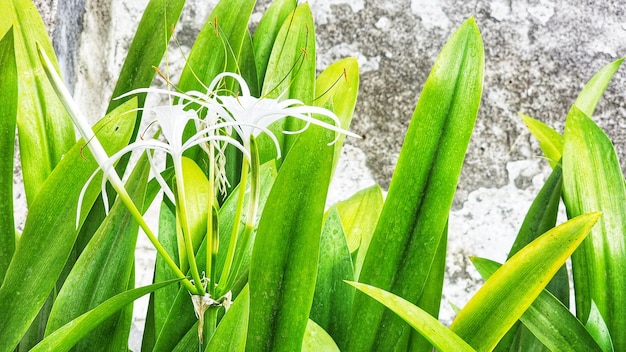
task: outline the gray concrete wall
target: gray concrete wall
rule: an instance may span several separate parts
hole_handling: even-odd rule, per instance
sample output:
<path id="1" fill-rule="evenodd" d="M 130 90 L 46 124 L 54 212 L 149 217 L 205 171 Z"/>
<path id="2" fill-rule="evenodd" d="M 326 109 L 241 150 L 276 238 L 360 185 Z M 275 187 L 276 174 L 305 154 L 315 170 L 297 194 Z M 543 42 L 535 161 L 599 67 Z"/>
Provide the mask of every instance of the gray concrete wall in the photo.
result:
<path id="1" fill-rule="evenodd" d="M 516 113 L 528 114 L 562 130 L 567 111 L 588 78 L 604 65 L 626 54 L 626 1 L 479 0 L 470 2 L 447 0 L 384 1 L 380 0 L 324 0 L 311 2 L 316 22 L 319 69 L 344 56 L 356 56 L 361 65 L 361 89 L 352 129 L 365 138 L 348 141 L 332 192 L 333 199 L 345 198 L 358 189 L 376 182 L 387 188 L 415 104 L 435 57 L 449 36 L 469 16 L 475 16 L 483 35 L 486 54 L 485 83 L 482 105 L 462 173 L 450 222 L 450 247 L 448 275 L 443 296 L 461 307 L 479 282 L 467 259 L 467 255 L 480 255 L 500 260 L 504 259 L 531 200 L 549 171 L 536 144 Z M 79 102 L 92 116 L 101 116 L 146 0 L 76 0 L 68 1 L 40 0 L 38 4 L 50 26 L 56 48 L 60 50 L 65 75 Z M 610 86 L 594 117 L 614 141 L 621 160 L 626 158 L 626 69 L 622 68 Z M 216 1 L 189 0 L 176 33 L 186 51 Z M 252 20 L 257 22 L 268 1 L 260 1 Z M 445 305 L 444 320 L 449 322 L 452 312 Z M 173 65 L 177 65 L 174 51 L 171 58 Z"/>

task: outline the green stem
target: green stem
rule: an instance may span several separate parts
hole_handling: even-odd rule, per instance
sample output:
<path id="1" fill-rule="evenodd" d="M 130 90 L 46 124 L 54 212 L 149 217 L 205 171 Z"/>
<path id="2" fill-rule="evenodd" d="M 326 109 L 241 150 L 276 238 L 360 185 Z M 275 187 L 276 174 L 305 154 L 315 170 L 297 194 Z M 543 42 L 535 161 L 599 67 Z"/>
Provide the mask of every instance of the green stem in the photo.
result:
<path id="1" fill-rule="evenodd" d="M 206 274 L 209 278 L 208 290 L 211 295 L 213 295 L 215 286 L 214 282 L 216 278 L 214 274 L 213 257 L 212 252 L 215 244 L 213 243 L 216 239 L 214 235 L 216 230 L 215 227 L 213 210 L 214 206 L 215 195 L 214 191 L 215 187 L 215 154 L 213 144 L 208 142 L 209 150 L 208 156 L 209 158 L 209 175 L 208 179 L 209 183 L 208 192 L 209 192 L 208 203 L 206 245 Z"/>
<path id="2" fill-rule="evenodd" d="M 220 285 L 217 294 L 222 296 L 231 287 L 236 279 L 236 275 L 240 269 L 244 257 L 251 242 L 255 227 L 255 223 L 258 209 L 260 194 L 260 162 L 258 152 L 258 148 L 255 139 L 252 137 L 250 141 L 251 159 L 250 175 L 251 179 L 251 190 L 249 199 L 245 226 L 242 235 L 241 240 L 243 244 L 240 251 L 233 254 L 228 268 L 224 267 L 224 270 L 228 269 L 230 273 L 225 276 L 226 280 L 220 280 Z M 243 207 L 243 201 L 245 194 L 245 183 L 242 192 L 240 190 L 240 196 L 237 211 L 240 212 Z M 246 176 L 245 180 L 247 184 L 247 169 L 242 169 L 242 180 L 244 180 L 244 170 Z M 240 221 L 241 213 L 237 219 L 237 235 Z"/>
<path id="3" fill-rule="evenodd" d="M 177 192 L 177 201 L 176 208 L 180 219 L 180 223 L 183 231 L 184 245 L 188 258 L 191 274 L 194 281 L 196 294 L 203 295 L 206 293 L 199 274 L 192 242 L 190 228 L 188 222 L 186 205 L 185 201 L 186 199 L 185 195 L 184 182 L 182 170 L 182 157 L 178 158 L 174 157 L 174 164 Z"/>
<path id="4" fill-rule="evenodd" d="M 131 214 L 139 224 L 142 229 L 159 254 L 164 259 L 166 263 L 175 274 L 179 278 L 183 279 L 182 284 L 191 292 L 196 292 L 196 288 L 191 283 L 169 255 L 165 248 L 161 245 L 157 238 L 131 199 L 123 185 L 120 188 L 121 180 L 119 185 L 118 182 L 111 182 L 114 188 L 118 193 L 121 199 Z"/>
<path id="5" fill-rule="evenodd" d="M 205 314 L 205 321 L 203 334 L 204 336 L 204 343 L 206 347 L 208 345 L 212 337 L 215 332 L 217 324 L 218 311 L 220 307 L 210 307 Z"/>
<path id="6" fill-rule="evenodd" d="M 230 276 L 233 274 L 231 270 L 232 265 L 235 255 L 238 240 L 239 230 L 243 209 L 247 184 L 249 163 L 245 157 L 242 162 L 241 178 L 238 187 L 238 196 L 237 205 L 233 221 L 233 225 L 228 250 L 226 254 L 226 258 L 220 278 L 220 283 L 218 286 L 218 292 L 224 291 L 224 285 L 227 281 L 231 281 Z"/>

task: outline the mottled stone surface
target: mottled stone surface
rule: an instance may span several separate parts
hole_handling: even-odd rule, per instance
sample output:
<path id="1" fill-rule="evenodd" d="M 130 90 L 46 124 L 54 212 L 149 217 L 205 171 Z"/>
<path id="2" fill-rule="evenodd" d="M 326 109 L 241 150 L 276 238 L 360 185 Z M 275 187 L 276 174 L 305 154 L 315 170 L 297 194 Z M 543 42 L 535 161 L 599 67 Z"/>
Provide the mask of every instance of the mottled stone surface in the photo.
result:
<path id="1" fill-rule="evenodd" d="M 521 112 L 537 118 L 562 131 L 567 111 L 585 82 L 604 65 L 626 54 L 626 2 L 622 0 L 599 1 L 495 0 L 464 2 L 449 0 L 360 1 L 323 0 L 310 2 L 317 25 L 318 69 L 341 57 L 356 56 L 361 66 L 361 89 L 352 129 L 364 139 L 349 141 L 333 187 L 332 199 L 340 199 L 375 181 L 387 188 L 413 110 L 431 66 L 445 41 L 466 18 L 474 15 L 483 35 L 486 61 L 483 101 L 462 173 L 450 222 L 450 248 L 444 306 L 449 302 L 462 306 L 479 281 L 466 256 L 477 255 L 504 260 L 525 212 L 548 172 L 547 165 L 538 158 L 541 152 L 516 113 Z M 36 1 L 49 24 L 62 23 L 73 25 L 65 29 L 67 35 L 54 35 L 56 48 L 68 48 L 62 58 L 79 102 L 90 115 L 99 116 L 103 112 L 146 0 L 75 0 L 64 5 L 64 11 L 73 15 L 68 18 L 53 13 L 57 8 L 55 0 Z M 608 89 L 594 117 L 614 141 L 621 160 L 626 160 L 626 69 L 622 68 Z M 216 1 L 188 0 L 176 34 L 184 52 L 188 51 L 193 39 Z M 171 58 L 173 72 L 181 66 L 179 50 L 174 49 Z M 252 21 L 257 23 L 268 2 L 259 1 Z M 145 246 L 139 263 L 149 268 L 149 246 Z M 443 320 L 449 322 L 452 313 L 446 309 Z M 67 40 L 78 41 L 79 45 L 62 43 Z M 87 10 L 82 16 L 81 5 Z"/>

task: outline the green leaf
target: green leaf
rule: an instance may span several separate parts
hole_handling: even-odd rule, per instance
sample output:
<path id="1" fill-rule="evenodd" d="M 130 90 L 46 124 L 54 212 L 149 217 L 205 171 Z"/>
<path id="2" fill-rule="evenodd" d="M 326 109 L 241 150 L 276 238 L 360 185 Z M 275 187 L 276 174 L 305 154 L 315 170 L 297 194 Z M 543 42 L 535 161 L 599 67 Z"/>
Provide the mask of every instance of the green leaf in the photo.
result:
<path id="1" fill-rule="evenodd" d="M 337 346 L 332 338 L 323 328 L 318 325 L 312 320 L 309 319 L 306 328 L 302 343 L 302 352 L 316 352 L 320 351 L 337 352 L 341 352 Z"/>
<path id="2" fill-rule="evenodd" d="M 134 265 L 134 255 L 139 226 L 119 197 L 111 210 L 77 261 L 62 287 L 52 307 L 46 328 L 46 335 L 48 335 L 82 314 L 96 307 L 106 300 L 128 289 L 128 284 L 131 278 Z M 150 169 L 147 157 L 144 155 L 135 167 L 126 185 L 132 200 L 141 208 L 145 197 L 147 181 Z M 113 344 L 112 337 L 120 328 L 117 321 L 123 316 L 115 315 L 96 329 L 80 342 L 77 347 L 80 351 L 96 346 Z M 122 334 L 121 338 L 127 343 L 128 337 Z"/>
<path id="3" fill-rule="evenodd" d="M 0 41 L 0 103 L 0 137 L 0 149 L 6 157 L 0 158 L 0 194 L 5 195 L 0 203 L 0 224 L 4 224 L 0 228 L 0 282 L 2 282 L 16 247 L 13 208 L 13 162 L 17 109 L 18 111 L 18 82 L 14 46 L 13 28 L 10 28 Z"/>
<path id="4" fill-rule="evenodd" d="M 522 315 L 546 286 L 549 281 L 583 240 L 600 217 L 601 213 L 590 213 L 575 218 L 547 232 L 532 242 L 512 257 L 497 271 L 492 275 L 459 313 L 450 328 L 478 351 L 491 351 L 505 334 Z"/>
<path id="5" fill-rule="evenodd" d="M 345 280 L 349 281 L 354 280 L 354 273 L 352 262 L 339 216 L 335 206 L 329 210 L 321 235 L 321 243 L 314 298 L 310 314 L 310 318 L 331 336 L 340 345 L 345 344 L 350 316 L 350 309 L 354 294 L 354 289 L 343 282 Z"/>
<path id="6" fill-rule="evenodd" d="M 262 96 L 272 98 L 297 99 L 309 105 L 313 104 L 315 93 L 315 77 L 316 73 L 315 50 L 315 34 L 312 14 L 308 3 L 303 3 L 297 7 L 283 23 L 274 43 L 267 67 L 262 89 Z M 292 134 L 283 134 L 283 131 L 297 131 L 305 126 L 305 122 L 292 117 L 286 117 L 271 126 L 270 130 L 274 131 L 284 158 L 288 154 L 298 135 Z M 258 141 L 261 163 L 275 158 L 276 153 L 273 144 L 266 135 L 261 135 Z"/>
<path id="7" fill-rule="evenodd" d="M 326 68 L 319 76 L 316 81 L 315 92 L 316 92 L 315 105 L 327 108 L 335 113 L 340 121 L 340 127 L 345 130 L 348 130 L 353 116 L 359 87 L 359 72 L 358 63 L 355 58 L 350 57 L 337 61 Z M 338 140 L 334 145 L 334 150 L 333 173 L 338 161 L 346 135 L 341 135 Z"/>
<path id="8" fill-rule="evenodd" d="M 534 200 L 530 207 L 514 243 L 508 255 L 509 258 L 535 239 L 555 226 L 561 197 L 562 181 L 562 171 L 560 164 L 556 164 L 551 174 Z M 509 351 L 515 345 L 516 350 L 525 351 L 545 350 L 545 347 L 531 334 L 526 329 L 521 323 L 517 323 L 507 334 L 515 335 L 515 337 L 505 338 L 497 346 L 503 350 Z M 569 306 L 569 280 L 567 270 L 563 265 L 548 284 L 546 289 L 557 297 L 564 305 Z"/>
<path id="9" fill-rule="evenodd" d="M 523 323 L 532 333 L 536 337 L 546 346 L 552 351 L 577 351 L 581 352 L 594 351 L 602 351 L 589 333 L 578 319 L 570 312 L 568 308 L 547 290 L 543 290 L 528 309 L 523 314 L 520 319 Z M 502 266 L 498 263 L 487 259 L 473 257 L 472 262 L 482 277 L 486 280 Z M 523 350 L 530 350 L 532 346 L 518 346 Z"/>
<path id="10" fill-rule="evenodd" d="M 124 307 L 144 295 L 181 280 L 176 279 L 126 291 L 115 296 L 107 300 L 94 309 L 83 314 L 65 325 L 47 337 L 31 350 L 31 352 L 58 351 L 67 351 L 94 328 Z"/>
<path id="11" fill-rule="evenodd" d="M 255 31 L 253 38 L 254 52 L 257 76 L 259 84 L 262 85 L 264 81 L 267 68 L 272 49 L 275 44 L 275 40 L 281 27 L 290 14 L 295 10 L 297 4 L 297 0 L 275 0 L 270 6 L 263 15 Z"/>
<path id="12" fill-rule="evenodd" d="M 444 277 L 446 269 L 446 256 L 447 250 L 448 228 L 447 223 L 439 243 L 436 254 L 425 284 L 424 289 L 417 303 L 418 306 L 433 317 L 438 317 L 440 308 L 443 291 Z M 433 347 L 431 343 L 425 337 L 413 330 L 409 340 L 409 349 L 412 351 L 432 351 Z"/>
<path id="13" fill-rule="evenodd" d="M 545 156 L 553 168 L 557 165 L 561 158 L 563 147 L 563 136 L 552 128 L 540 121 L 532 118 L 526 115 L 519 114 L 529 130 L 538 141 Z"/>
<path id="14" fill-rule="evenodd" d="M 236 352 L 245 350 L 246 334 L 248 323 L 249 290 L 247 285 L 234 301 L 232 306 L 224 316 L 207 346 L 206 351 L 229 351 Z"/>
<path id="15" fill-rule="evenodd" d="M 398 296 L 378 288 L 365 284 L 354 282 L 348 282 L 362 292 L 373 298 L 391 310 L 427 339 L 439 350 L 445 352 L 449 351 L 460 352 L 466 351 L 470 352 L 475 350 L 470 345 L 431 315 L 418 307 Z"/>
<path id="16" fill-rule="evenodd" d="M 209 210 L 207 206 L 212 195 L 209 182 L 206 176 L 200 167 L 191 159 L 184 157 L 182 158 L 183 176 L 183 181 L 185 192 L 184 198 L 178 200 L 185 203 L 186 215 L 190 233 L 185 236 L 190 236 L 194 253 L 198 251 L 200 245 L 207 233 L 207 221 Z M 186 252 L 184 239 L 179 238 L 178 243 L 178 252 L 181 264 L 180 265 L 181 270 L 185 271 L 189 268 L 189 264 Z"/>
<path id="17" fill-rule="evenodd" d="M 603 352 L 613 352 L 614 349 L 611 337 L 608 328 L 597 307 L 594 302 L 592 302 L 589 317 L 585 325 L 585 328 L 594 339 L 601 347 Z"/>
<path id="18" fill-rule="evenodd" d="M 77 235 L 76 220 L 76 211 L 78 203 L 78 196 L 84 184 L 97 166 L 94 158 L 88 150 L 84 149 L 85 141 L 80 140 L 67 152 L 59 165 L 42 186 L 41 193 L 30 206 L 24 229 L 0 290 L 0 311 L 12 319 L 0 319 L 0 339 L 4 344 L 0 351 L 11 350 L 18 342 L 50 293 L 69 255 Z M 121 106 L 98 123 L 95 127 L 96 135 L 110 155 L 127 145 L 136 118 L 130 111 L 136 107 L 136 99 Z M 99 183 L 95 182 L 88 189 L 83 200 L 83 210 L 81 214 L 81 224 L 100 191 Z"/>
<path id="19" fill-rule="evenodd" d="M 161 295 L 161 301 L 155 301 L 155 314 L 165 314 L 165 316 L 157 317 L 157 322 L 161 321 L 162 326 L 157 325 L 156 335 L 157 340 L 153 351 L 171 351 L 182 337 L 188 332 L 197 320 L 192 309 L 188 292 L 182 286 L 175 294 Z M 236 189 L 219 210 L 219 217 L 220 235 L 220 248 L 227 248 L 230 238 L 238 193 Z M 269 162 L 261 166 L 261 188 L 259 202 L 259 212 L 262 212 L 276 176 L 276 169 L 273 162 Z M 204 241 L 197 252 L 196 260 L 203 263 L 206 259 L 206 245 Z M 217 263 L 216 272 L 221 272 L 225 260 L 223 251 L 219 251 Z M 171 219 L 170 238 L 175 238 L 173 213 L 170 212 Z M 244 259 L 244 267 L 248 266 L 249 259 Z M 238 246 L 237 251 L 246 250 L 243 246 Z M 156 292 L 155 297 L 159 300 L 160 292 Z M 244 199 L 244 207 L 247 206 L 248 199 Z M 238 293 L 233 289 L 235 297 Z M 245 193 L 247 198 L 250 193 Z"/>
<path id="20" fill-rule="evenodd" d="M 112 94 L 112 99 L 109 103 L 107 113 L 133 97 L 119 99 L 115 98 L 134 89 L 147 87 L 151 85 L 156 73 L 153 67 L 158 67 L 167 48 L 175 26 L 180 16 L 186 0 L 150 0 L 139 23 L 134 37 L 127 54 L 115 87 Z M 147 93 L 138 94 L 138 106 L 143 107 Z M 139 128 L 139 123 L 136 123 L 133 141 Z M 142 115 L 138 113 L 138 122 Z"/>
<path id="21" fill-rule="evenodd" d="M 17 121 L 21 160 L 27 203 L 31 205 L 48 176 L 75 142 L 75 134 L 73 125 L 65 109 L 60 103 L 45 74 L 40 63 L 37 48 L 38 43 L 54 63 L 58 70 L 53 49 L 43 22 L 32 1 L 26 0 L 2 0 L 0 4 L 0 33 L 6 33 L 11 26 L 13 28 L 16 61 L 18 73 L 18 110 Z"/>
<path id="22" fill-rule="evenodd" d="M 592 301 L 595 302 L 610 331 L 616 350 L 626 350 L 626 336 L 623 332 L 626 326 L 626 282 L 624 278 L 626 259 L 626 214 L 623 209 L 626 202 L 626 190 L 620 165 L 612 143 L 603 131 L 587 116 L 574 105 L 568 116 L 565 127 L 565 141 L 563 157 L 563 193 L 568 216 L 573 217 L 589 211 L 601 211 L 603 215 L 598 224 L 572 257 L 577 315 L 581 321 L 587 321 Z"/>
<path id="23" fill-rule="evenodd" d="M 217 75 L 223 72 L 240 72 L 239 64 L 242 56 L 247 54 L 248 22 L 256 1 L 252 0 L 224 0 L 217 3 L 195 41 L 184 68 L 177 88 L 182 91 L 198 91 L 205 92 L 206 88 Z M 233 187 L 239 183 L 239 166 L 241 162 L 241 154 L 231 147 L 226 150 L 228 161 L 226 170 L 228 180 Z M 204 153 L 198 153 L 201 149 L 197 147 L 187 151 L 185 155 L 193 159 L 201 165 L 199 161 Z M 184 139 L 189 137 L 194 129 L 189 129 L 185 133 Z M 247 75 L 247 70 L 241 73 Z"/>
<path id="24" fill-rule="evenodd" d="M 355 193 L 352 197 L 340 202 L 336 205 L 346 237 L 349 249 L 351 253 L 357 252 L 354 262 L 355 270 L 355 278 L 358 278 L 361 270 L 363 261 L 367 252 L 368 248 L 384 203 L 382 191 L 379 185 L 375 185 Z"/>
<path id="25" fill-rule="evenodd" d="M 259 223 L 251 259 L 249 276 L 250 296 L 250 321 L 255 323 L 249 326 L 246 347 L 247 351 L 300 351 L 314 294 L 324 207 L 330 179 L 333 152 L 333 148 L 326 144 L 334 138 L 334 133 L 316 126 L 310 126 L 299 138 L 284 162 L 271 191 Z"/>
<path id="26" fill-rule="evenodd" d="M 464 157 L 475 121 L 482 91 L 484 60 L 483 43 L 474 19 L 470 18 L 460 27 L 443 48 L 433 67 L 416 108 L 404 142 L 384 206 L 364 262 L 359 281 L 393 293 L 411 302 L 417 302 L 423 291 L 445 227 Z M 406 348 L 411 330 L 405 322 L 365 295 L 357 293 L 355 297 L 351 328 L 349 351 L 390 350 L 396 348 L 402 350 Z"/>
<path id="27" fill-rule="evenodd" d="M 592 116 L 598 103 L 611 80 L 625 59 L 621 58 L 605 66 L 592 77 L 581 91 L 574 104 L 587 116 Z"/>
<path id="28" fill-rule="evenodd" d="M 183 91 L 188 91 L 192 90 L 205 91 L 203 85 L 208 85 L 217 74 L 226 71 L 236 71 L 239 55 L 246 36 L 248 32 L 248 22 L 255 4 L 255 0 L 231 0 L 229 1 L 220 1 L 215 7 L 209 16 L 207 21 L 195 41 L 180 79 L 178 87 Z"/>

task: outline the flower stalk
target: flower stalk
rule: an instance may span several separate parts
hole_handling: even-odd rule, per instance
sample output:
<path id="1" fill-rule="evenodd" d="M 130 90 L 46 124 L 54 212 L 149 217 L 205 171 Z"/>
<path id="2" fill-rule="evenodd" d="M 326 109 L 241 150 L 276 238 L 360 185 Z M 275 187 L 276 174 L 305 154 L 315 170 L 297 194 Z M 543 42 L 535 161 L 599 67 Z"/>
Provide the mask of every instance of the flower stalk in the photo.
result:
<path id="1" fill-rule="evenodd" d="M 92 154 L 104 172 L 103 179 L 108 179 L 131 214 L 145 233 L 157 251 L 164 259 L 168 266 L 172 269 L 176 276 L 182 279 L 182 284 L 190 291 L 196 292 L 195 288 L 178 267 L 161 244 L 146 222 L 138 209 L 128 194 L 121 179 L 110 163 L 110 159 L 85 118 L 82 114 L 54 68 L 50 60 L 42 49 L 38 45 L 38 51 L 42 65 L 55 91 L 69 114 L 84 140 L 89 141 L 88 146 Z M 106 197 L 106 192 L 103 192 L 103 198 Z M 80 200 L 79 205 L 78 214 L 80 214 Z M 108 203 L 105 199 L 105 207 Z M 108 165 L 108 167 L 103 167 L 103 165 Z M 77 227 L 79 220 L 77 217 Z"/>

